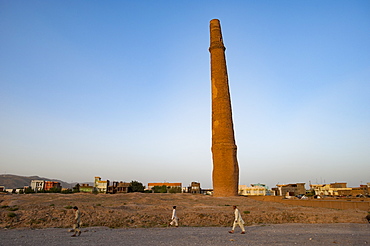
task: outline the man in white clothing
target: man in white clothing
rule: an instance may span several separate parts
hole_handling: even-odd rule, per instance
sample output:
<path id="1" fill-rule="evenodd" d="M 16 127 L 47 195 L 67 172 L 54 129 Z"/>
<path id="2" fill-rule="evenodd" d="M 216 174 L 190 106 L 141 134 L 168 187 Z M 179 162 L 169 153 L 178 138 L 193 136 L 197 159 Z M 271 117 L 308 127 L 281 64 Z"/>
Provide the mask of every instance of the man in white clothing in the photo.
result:
<path id="1" fill-rule="evenodd" d="M 173 206 L 173 210 L 170 224 L 169 224 L 170 226 L 175 225 L 175 227 L 178 227 L 178 218 L 176 214 L 176 206 Z"/>
<path id="2" fill-rule="evenodd" d="M 235 217 L 232 229 L 232 230 L 228 232 L 230 233 L 234 233 L 234 228 L 235 230 L 236 225 L 239 225 L 242 230 L 241 234 L 245 234 L 244 222 L 239 211 L 236 206 L 233 206 Z"/>

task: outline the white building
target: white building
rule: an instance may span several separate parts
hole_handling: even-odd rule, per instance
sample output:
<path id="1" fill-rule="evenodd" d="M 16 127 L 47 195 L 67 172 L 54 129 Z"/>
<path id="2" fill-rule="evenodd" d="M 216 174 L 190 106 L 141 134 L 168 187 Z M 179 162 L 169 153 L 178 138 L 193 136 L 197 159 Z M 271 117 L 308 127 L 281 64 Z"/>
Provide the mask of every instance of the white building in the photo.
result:
<path id="1" fill-rule="evenodd" d="M 31 189 L 32 189 L 36 192 L 44 189 L 44 187 L 45 181 L 43 180 L 31 180 Z"/>
<path id="2" fill-rule="evenodd" d="M 266 188 L 262 186 L 257 186 L 253 185 L 250 187 L 249 187 L 246 185 L 239 185 L 238 187 L 239 192 L 238 193 L 239 195 L 250 196 L 265 196 L 266 194 Z"/>

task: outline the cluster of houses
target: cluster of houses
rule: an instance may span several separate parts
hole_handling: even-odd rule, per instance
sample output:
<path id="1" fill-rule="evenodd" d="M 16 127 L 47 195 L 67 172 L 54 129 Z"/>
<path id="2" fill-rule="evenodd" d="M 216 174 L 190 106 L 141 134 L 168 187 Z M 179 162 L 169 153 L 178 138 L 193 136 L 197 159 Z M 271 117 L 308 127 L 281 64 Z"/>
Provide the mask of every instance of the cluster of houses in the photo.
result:
<path id="1" fill-rule="evenodd" d="M 10 189 L 6 189 L 5 186 L 0 186 L 0 192 L 15 193 L 21 193 L 28 189 L 30 189 L 34 191 L 34 192 L 43 191 L 41 190 L 49 191 L 54 189 L 55 190 L 62 190 L 62 186 L 61 186 L 60 182 L 53 181 L 39 180 L 32 180 L 30 184 L 30 186 L 25 186 L 22 188 Z"/>
<path id="2" fill-rule="evenodd" d="M 294 197 L 306 197 L 306 195 L 310 195 L 316 197 L 334 196 L 353 197 L 359 196 L 370 197 L 370 183 L 353 188 L 347 187 L 347 183 L 314 184 L 310 184 L 310 189 L 306 191 L 305 183 L 285 184 L 278 185 L 270 190 L 265 184 L 261 184 L 251 184 L 251 186 L 239 185 L 239 195 L 246 196 L 282 196 L 287 198 Z M 82 184 L 76 187 L 77 191 L 91 193 L 106 193 L 110 194 L 123 193 L 128 193 L 131 183 L 105 180 L 103 180 L 99 177 L 95 177 L 93 184 Z M 188 187 L 182 187 L 182 183 L 174 183 L 164 182 L 162 183 L 149 183 L 144 191 L 147 192 L 154 192 L 156 187 L 166 187 L 165 192 L 172 190 L 183 193 L 203 194 L 212 195 L 213 191 L 212 189 L 202 189 L 199 182 L 192 182 Z M 55 181 L 37 180 L 32 180 L 30 186 L 19 189 L 7 189 L 3 186 L 0 186 L 0 192 L 19 193 L 26 189 L 31 189 L 35 192 L 43 191 L 58 190 L 62 191 L 66 188 L 62 188 L 60 183 Z"/>
<path id="3" fill-rule="evenodd" d="M 111 182 L 108 180 L 103 180 L 99 177 L 94 177 L 94 185 L 85 184 L 81 184 L 79 188 L 79 192 L 89 192 L 108 193 L 112 194 L 121 193 L 128 193 L 131 183 L 124 182 L 120 181 L 120 182 L 115 181 Z M 201 190 L 200 183 L 196 182 L 192 182 L 189 187 L 182 187 L 182 183 L 173 183 L 166 182 L 162 183 L 148 183 L 147 188 L 143 191 L 152 192 L 155 187 L 159 187 L 166 186 L 167 190 L 174 189 L 184 193 L 204 193 L 210 190 Z"/>
<path id="4" fill-rule="evenodd" d="M 347 187 L 347 183 L 341 182 L 340 183 L 334 182 L 336 183 L 324 184 L 310 184 L 310 189 L 308 190 L 305 189 L 305 183 L 288 184 L 278 185 L 274 188 L 272 188 L 273 193 L 277 196 L 283 196 L 287 198 L 299 196 L 305 198 L 308 194 L 317 198 L 328 196 L 345 197 L 370 197 L 370 182 L 365 185 L 360 185 L 360 187 Z"/>
<path id="5" fill-rule="evenodd" d="M 360 187 L 352 187 L 354 188 L 347 187 L 347 183 L 332 183 L 330 184 L 318 184 L 310 185 L 310 187 L 315 193 L 315 195 L 322 196 L 339 196 L 344 197 L 348 196 L 357 197 L 361 196 L 370 197 L 370 182 L 365 185 L 360 185 Z"/>

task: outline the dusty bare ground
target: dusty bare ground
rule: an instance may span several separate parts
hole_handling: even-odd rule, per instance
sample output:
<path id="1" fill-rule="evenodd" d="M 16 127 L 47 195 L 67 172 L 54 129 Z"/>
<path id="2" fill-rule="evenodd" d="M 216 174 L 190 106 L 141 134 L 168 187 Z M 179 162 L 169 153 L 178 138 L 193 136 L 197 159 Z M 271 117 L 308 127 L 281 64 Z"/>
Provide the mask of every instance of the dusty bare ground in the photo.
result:
<path id="1" fill-rule="evenodd" d="M 31 229 L 0 229 L 0 246 L 18 245 L 27 246 L 38 246 L 42 245 L 55 246 L 77 245 L 81 246 L 104 245 L 146 245 L 155 246 L 159 245 L 172 246 L 214 246 L 223 245 L 242 246 L 251 245 L 255 246 L 266 245 L 280 246 L 295 245 L 367 245 L 370 241 L 369 233 L 370 225 L 368 224 L 343 223 L 329 224 L 296 224 L 285 224 L 263 225 L 248 226 L 246 229 L 246 234 L 240 234 L 240 229 L 233 234 L 227 233 L 230 228 L 220 227 L 191 227 L 169 228 L 126 228 L 112 229 L 105 227 L 90 227 L 84 228 L 82 234 L 77 237 L 71 237 L 72 233 L 68 233 L 67 229 L 61 228 Z"/>
<path id="2" fill-rule="evenodd" d="M 0 195 L 0 228 L 71 228 L 73 216 L 72 206 L 78 206 L 81 210 L 83 227 L 89 227 L 104 226 L 112 228 L 135 228 L 166 227 L 171 216 L 172 206 L 176 205 L 181 227 L 218 227 L 231 226 L 233 219 L 233 212 L 232 205 L 238 206 L 247 225 L 295 223 L 367 223 L 366 216 L 368 211 L 356 210 L 343 210 L 295 206 L 272 202 L 257 201 L 246 197 L 215 198 L 210 196 L 186 194 L 148 194 L 140 193 L 118 194 L 100 194 L 96 195 L 80 193 L 72 194 L 47 194 L 24 194 Z"/>

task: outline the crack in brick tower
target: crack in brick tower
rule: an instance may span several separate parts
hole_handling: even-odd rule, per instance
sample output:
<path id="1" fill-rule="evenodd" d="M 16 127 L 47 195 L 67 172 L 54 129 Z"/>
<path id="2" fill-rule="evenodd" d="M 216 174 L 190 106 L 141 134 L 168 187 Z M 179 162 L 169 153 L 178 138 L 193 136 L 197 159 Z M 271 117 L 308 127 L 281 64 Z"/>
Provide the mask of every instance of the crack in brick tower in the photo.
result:
<path id="1" fill-rule="evenodd" d="M 214 195 L 216 197 L 238 196 L 239 170 L 237 159 L 237 147 L 235 142 L 232 115 L 231 102 L 228 81 L 225 53 L 225 47 L 223 43 L 220 22 L 217 18 L 210 21 L 210 45 L 209 49 L 211 62 L 211 79 L 212 101 L 212 145 L 213 171 L 212 175 Z"/>

